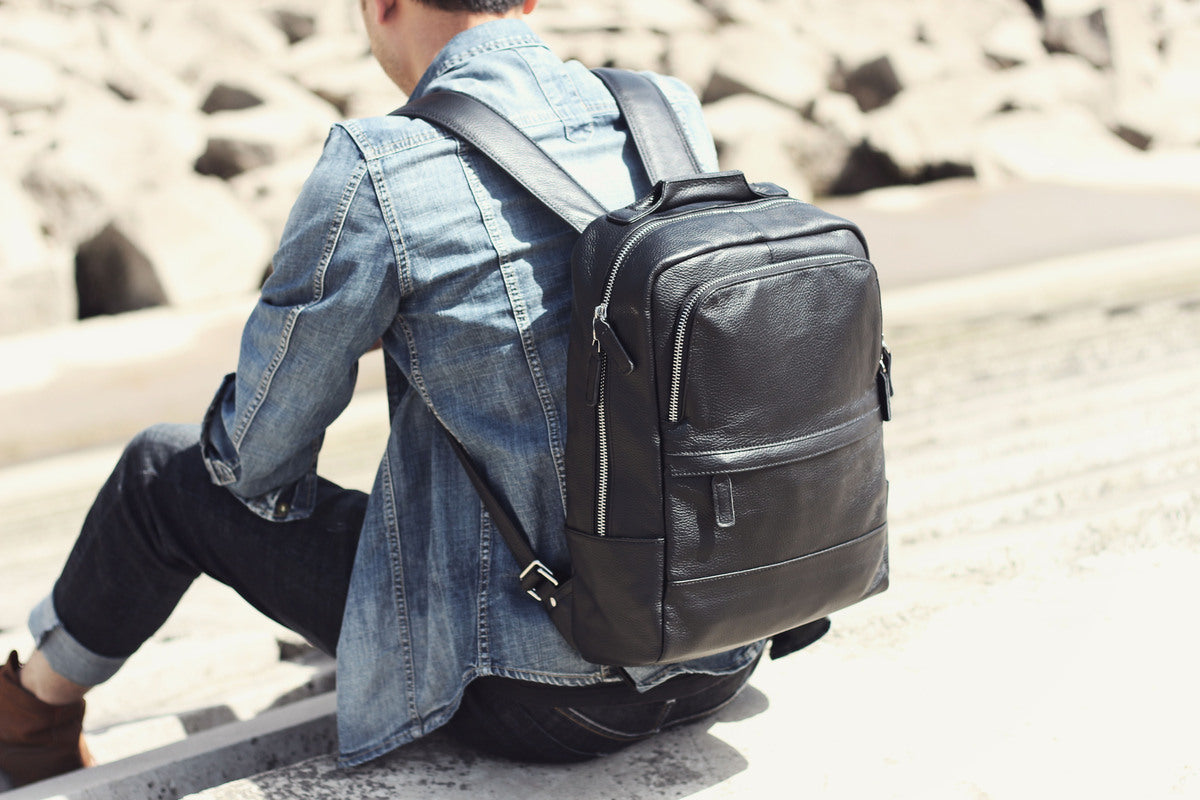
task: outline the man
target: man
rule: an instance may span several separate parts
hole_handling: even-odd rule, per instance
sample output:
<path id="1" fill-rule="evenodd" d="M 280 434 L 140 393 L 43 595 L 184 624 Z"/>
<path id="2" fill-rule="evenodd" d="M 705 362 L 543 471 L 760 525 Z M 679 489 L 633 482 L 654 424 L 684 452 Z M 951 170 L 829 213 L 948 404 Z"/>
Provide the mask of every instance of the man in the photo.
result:
<path id="1" fill-rule="evenodd" d="M 268 281 L 244 331 L 238 368 L 221 386 L 201 426 L 157 426 L 136 437 L 99 494 L 54 590 L 30 616 L 37 649 L 23 668 L 14 653 L 0 675 L 0 769 L 19 784 L 83 766 L 79 737 L 85 691 L 110 676 L 165 620 L 191 581 L 202 571 L 232 586 L 256 607 L 338 658 L 339 745 L 344 766 L 365 762 L 453 720 L 452 731 L 492 752 L 520 759 L 556 761 L 590 758 L 716 710 L 740 690 L 762 651 L 758 644 L 686 664 L 630 669 L 636 689 L 605 668 L 586 662 L 564 642 L 540 607 L 519 590 L 516 567 L 439 427 L 444 425 L 465 447 L 553 568 L 569 572 L 564 536 L 565 379 L 570 288 L 569 255 L 576 234 L 478 153 L 424 121 L 388 116 L 337 124 L 290 217 Z M 413 98 L 444 88 L 471 94 L 505 113 L 610 209 L 626 205 L 650 187 L 610 95 L 582 65 L 559 61 L 521 20 L 537 0 L 361 0 L 372 51 L 389 77 Z M 342 489 L 318 477 L 315 468 L 324 430 L 351 399 L 358 359 L 380 339 L 386 357 L 393 426 L 371 495 Z M 698 153 L 713 168 L 716 158 L 693 94 L 674 80 L 658 79 Z"/>

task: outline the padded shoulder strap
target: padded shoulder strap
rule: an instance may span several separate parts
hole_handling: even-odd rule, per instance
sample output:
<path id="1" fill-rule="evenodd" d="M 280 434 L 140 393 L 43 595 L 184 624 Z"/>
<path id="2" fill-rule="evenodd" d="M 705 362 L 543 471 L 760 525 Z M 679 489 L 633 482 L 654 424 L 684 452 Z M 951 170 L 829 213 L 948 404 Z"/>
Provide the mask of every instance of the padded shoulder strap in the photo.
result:
<path id="1" fill-rule="evenodd" d="M 446 91 L 431 93 L 391 113 L 424 119 L 444 128 L 482 152 L 573 228 L 581 233 L 592 221 L 606 213 L 606 209 L 585 189 L 519 129 L 500 114 L 479 100 L 460 93 Z"/>
<path id="2" fill-rule="evenodd" d="M 664 179 L 692 175 L 703 172 L 700 164 L 688 142 L 681 123 L 657 84 L 645 75 L 625 70 L 606 68 L 592 70 L 605 84 L 617 101 L 620 111 L 630 130 L 640 157 L 652 184 Z"/>

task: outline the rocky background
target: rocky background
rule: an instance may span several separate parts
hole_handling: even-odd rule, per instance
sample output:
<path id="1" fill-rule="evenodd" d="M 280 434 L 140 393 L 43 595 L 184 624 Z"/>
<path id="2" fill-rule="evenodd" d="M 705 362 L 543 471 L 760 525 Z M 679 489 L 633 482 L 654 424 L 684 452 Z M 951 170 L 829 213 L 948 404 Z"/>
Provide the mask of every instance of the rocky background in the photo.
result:
<path id="1" fill-rule="evenodd" d="M 543 0 L 530 22 L 562 54 L 588 63 L 667 71 L 686 81 L 701 95 L 725 166 L 782 184 L 799 197 L 820 197 L 944 179 L 1073 181 L 1200 188 L 1200 0 Z M 330 124 L 343 117 L 384 113 L 404 101 L 368 55 L 355 0 L 0 0 L 0 335 L 156 305 L 188 305 L 251 292 L 260 284 L 291 202 L 318 154 Z"/>

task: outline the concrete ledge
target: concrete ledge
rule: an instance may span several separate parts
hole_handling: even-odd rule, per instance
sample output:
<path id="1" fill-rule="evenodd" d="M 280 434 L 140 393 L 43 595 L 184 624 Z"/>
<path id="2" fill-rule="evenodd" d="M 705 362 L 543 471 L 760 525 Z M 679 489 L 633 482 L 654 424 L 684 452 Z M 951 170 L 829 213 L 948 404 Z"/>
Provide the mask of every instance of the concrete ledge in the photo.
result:
<path id="1" fill-rule="evenodd" d="M 324 754 L 336 752 L 336 695 L 328 693 L 264 713 L 252 720 L 222 726 L 199 733 L 183 741 L 125 759 L 27 786 L 1 795 L 6 800 L 167 800 Z"/>
<path id="2" fill-rule="evenodd" d="M 1200 235 L 1178 238 L 1055 257 L 1015 266 L 883 292 L 885 332 L 896 326 L 937 326 L 969 320 L 982 321 L 1012 314 L 1034 315 L 1057 309 L 1121 303 L 1135 296 L 1139 299 L 1184 296 L 1200 287 Z"/>

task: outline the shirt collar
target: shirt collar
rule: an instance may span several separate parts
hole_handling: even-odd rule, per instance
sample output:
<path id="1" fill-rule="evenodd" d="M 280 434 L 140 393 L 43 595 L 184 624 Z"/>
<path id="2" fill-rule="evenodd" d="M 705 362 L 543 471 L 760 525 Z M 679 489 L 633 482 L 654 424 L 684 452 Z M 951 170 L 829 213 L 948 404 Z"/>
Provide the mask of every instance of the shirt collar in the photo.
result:
<path id="1" fill-rule="evenodd" d="M 546 47 L 545 43 L 535 34 L 523 20 L 511 18 L 490 21 L 468 29 L 454 36 L 439 53 L 425 72 L 410 96 L 410 100 L 422 96 L 428 89 L 429 84 L 442 75 L 481 54 L 514 47 L 535 46 Z"/>

